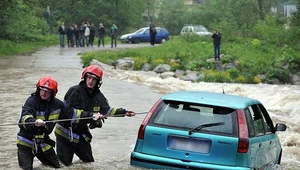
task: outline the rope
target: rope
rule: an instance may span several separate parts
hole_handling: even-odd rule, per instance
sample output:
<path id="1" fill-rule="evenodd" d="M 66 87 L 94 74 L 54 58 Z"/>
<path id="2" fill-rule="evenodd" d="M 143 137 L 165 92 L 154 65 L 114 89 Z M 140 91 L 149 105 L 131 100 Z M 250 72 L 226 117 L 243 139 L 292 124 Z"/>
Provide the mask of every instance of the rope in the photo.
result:
<path id="1" fill-rule="evenodd" d="M 49 123 L 63 122 L 68 121 L 80 120 L 89 119 L 93 119 L 93 117 L 86 117 L 82 118 L 76 118 L 66 119 L 52 120 L 44 121 L 46 123 L 44 124 Z M 35 124 L 35 122 L 26 122 L 24 123 L 14 123 L 0 124 L 0 127 L 3 126 L 21 125 L 31 124 Z M 120 114 L 116 115 L 110 115 L 105 117 L 105 118 L 110 117 L 122 117 L 126 115 L 124 114 Z M 140 113 L 135 113 L 138 114 L 146 114 L 149 112 L 138 112 Z"/>

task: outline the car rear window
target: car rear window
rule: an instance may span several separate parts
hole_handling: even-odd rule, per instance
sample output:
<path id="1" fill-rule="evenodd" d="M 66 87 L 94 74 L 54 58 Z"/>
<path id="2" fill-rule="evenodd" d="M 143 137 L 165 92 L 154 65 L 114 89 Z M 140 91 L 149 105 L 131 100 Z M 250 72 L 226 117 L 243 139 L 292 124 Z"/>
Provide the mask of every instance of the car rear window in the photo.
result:
<path id="1" fill-rule="evenodd" d="M 233 136 L 237 136 L 237 123 L 236 112 L 234 109 L 222 107 L 212 106 L 214 105 L 205 105 L 190 103 L 174 101 L 163 101 L 157 109 L 153 115 L 149 123 L 158 126 L 165 126 L 171 128 L 190 130 L 204 124 L 211 124 L 224 122 L 224 124 L 215 126 L 201 128 L 198 132 L 205 133 L 215 133 Z"/>

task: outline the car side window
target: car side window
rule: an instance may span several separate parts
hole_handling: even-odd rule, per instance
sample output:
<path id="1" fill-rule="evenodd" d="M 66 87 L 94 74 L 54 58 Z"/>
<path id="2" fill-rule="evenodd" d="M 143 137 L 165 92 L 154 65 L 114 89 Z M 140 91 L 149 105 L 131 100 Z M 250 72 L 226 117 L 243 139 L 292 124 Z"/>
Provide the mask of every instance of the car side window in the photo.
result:
<path id="1" fill-rule="evenodd" d="M 160 29 L 156 28 L 157 35 L 158 34 L 159 34 L 163 31 Z"/>
<path id="2" fill-rule="evenodd" d="M 274 131 L 273 127 L 274 127 L 271 119 L 267 111 L 262 104 L 260 104 L 258 105 L 261 112 L 263 116 L 262 115 L 263 119 L 263 120 L 265 128 L 265 132 L 268 133 L 272 133 L 272 131 Z"/>
<path id="3" fill-rule="evenodd" d="M 249 108 L 245 108 L 247 109 L 244 109 L 244 113 L 246 118 L 247 124 L 248 125 L 249 137 L 254 137 L 255 135 L 255 131 L 254 124 L 253 113 L 252 115 Z"/>
<path id="4" fill-rule="evenodd" d="M 263 119 L 261 115 L 260 111 L 257 105 L 252 105 L 248 107 L 250 113 L 252 118 L 254 130 L 254 136 L 259 136 L 264 135 L 265 132 L 263 123 Z"/>
<path id="5" fill-rule="evenodd" d="M 150 34 L 150 30 L 148 29 L 146 30 L 145 30 L 144 34 L 146 35 Z"/>

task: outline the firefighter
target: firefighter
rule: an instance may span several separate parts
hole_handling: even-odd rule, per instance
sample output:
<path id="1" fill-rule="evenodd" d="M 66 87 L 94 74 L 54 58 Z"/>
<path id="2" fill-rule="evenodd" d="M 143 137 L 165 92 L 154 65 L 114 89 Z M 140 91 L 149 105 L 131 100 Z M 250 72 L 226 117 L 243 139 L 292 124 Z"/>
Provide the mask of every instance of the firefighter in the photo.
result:
<path id="1" fill-rule="evenodd" d="M 82 73 L 81 79 L 82 79 L 80 83 L 70 88 L 65 95 L 64 99 L 67 104 L 77 109 L 82 109 L 87 111 L 101 114 L 100 119 L 87 125 L 79 125 L 67 126 L 63 124 L 59 123 L 55 130 L 57 145 L 56 149 L 59 160 L 69 167 L 72 163 L 74 153 L 84 162 L 94 162 L 94 159 L 90 142 L 91 142 L 92 136 L 89 129 L 100 128 L 105 117 L 118 115 L 121 116 L 135 116 L 136 113 L 132 111 L 128 111 L 122 108 L 114 108 L 110 106 L 106 98 L 102 93 L 99 88 L 101 87 L 103 73 L 99 66 L 95 65 L 90 66 L 86 67 Z M 71 136 L 68 134 L 74 134 Z"/>
<path id="2" fill-rule="evenodd" d="M 20 168 L 27 170 L 32 170 L 34 157 L 36 157 L 40 160 L 42 164 L 50 166 L 56 168 L 60 168 L 60 164 L 54 149 L 55 143 L 49 136 L 53 130 L 57 120 L 61 120 L 66 119 L 66 124 L 77 123 L 79 124 L 82 123 L 86 124 L 95 121 L 100 118 L 100 114 L 95 114 L 91 112 L 87 112 L 80 110 L 74 109 L 66 105 L 60 100 L 55 97 L 58 91 L 58 85 L 57 81 L 50 76 L 46 76 L 41 78 L 40 78 L 36 85 L 36 90 L 26 101 L 22 109 L 21 115 L 18 123 L 20 130 L 17 135 L 18 161 Z M 78 119 L 81 118 L 88 118 L 91 117 L 90 119 Z"/>

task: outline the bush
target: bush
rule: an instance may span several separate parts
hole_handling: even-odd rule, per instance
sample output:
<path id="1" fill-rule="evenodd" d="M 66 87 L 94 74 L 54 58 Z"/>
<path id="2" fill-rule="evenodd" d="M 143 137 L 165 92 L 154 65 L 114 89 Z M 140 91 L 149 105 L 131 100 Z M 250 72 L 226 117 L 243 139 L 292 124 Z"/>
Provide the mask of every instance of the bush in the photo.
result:
<path id="1" fill-rule="evenodd" d="M 138 56 L 140 57 L 135 57 L 134 60 L 134 70 L 138 70 L 141 69 L 144 64 L 147 63 L 148 59 L 147 58 L 143 56 Z"/>
<path id="2" fill-rule="evenodd" d="M 221 72 L 213 70 L 206 70 L 208 71 L 204 71 L 205 76 L 204 81 L 211 82 L 231 82 L 231 78 L 228 72 Z"/>
<path id="3" fill-rule="evenodd" d="M 231 68 L 226 70 L 229 74 L 231 78 L 236 79 L 239 75 L 240 73 L 238 69 L 234 68 Z"/>
<path id="4" fill-rule="evenodd" d="M 95 52 L 88 52 L 90 53 L 85 53 L 85 54 L 81 56 L 81 61 L 84 67 L 89 66 L 92 59 L 95 58 L 96 54 Z"/>
<path id="5" fill-rule="evenodd" d="M 253 78 L 253 83 L 256 84 L 257 84 L 261 83 L 261 79 L 256 76 Z"/>

